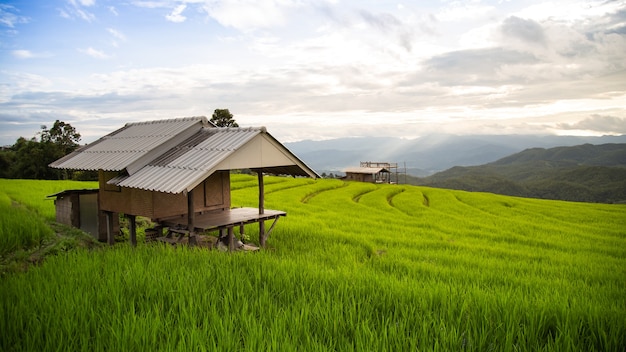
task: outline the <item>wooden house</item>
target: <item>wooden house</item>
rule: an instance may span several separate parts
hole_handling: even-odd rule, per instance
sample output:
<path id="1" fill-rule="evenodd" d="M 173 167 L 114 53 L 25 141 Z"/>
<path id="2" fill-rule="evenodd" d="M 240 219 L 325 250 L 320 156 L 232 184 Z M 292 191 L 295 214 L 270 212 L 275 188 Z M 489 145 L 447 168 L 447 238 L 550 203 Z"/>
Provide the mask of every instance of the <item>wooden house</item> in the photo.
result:
<path id="1" fill-rule="evenodd" d="M 354 181 L 376 183 L 389 183 L 389 175 L 390 173 L 388 169 L 381 167 L 350 167 L 352 168 L 347 168 L 343 171 L 347 174 L 344 179 Z"/>
<path id="2" fill-rule="evenodd" d="M 107 240 L 113 245 L 113 219 L 116 213 L 123 213 L 129 217 L 131 242 L 135 244 L 135 216 L 146 216 L 161 225 L 182 235 L 189 235 L 189 244 L 196 243 L 196 232 L 216 229 L 228 233 L 229 241 L 232 248 L 233 227 L 258 222 L 260 227 L 260 242 L 262 246 L 279 217 L 287 214 L 282 211 L 264 209 L 263 173 L 319 178 L 319 175 L 268 133 L 265 128 L 217 128 L 204 117 L 185 118 L 131 123 L 54 162 L 50 166 L 55 168 L 85 170 L 97 170 L 99 174 L 98 208 L 108 219 Z M 251 169 L 257 173 L 259 185 L 259 208 L 231 208 L 230 185 L 230 170 Z M 275 220 L 269 231 L 265 231 L 265 220 Z"/>

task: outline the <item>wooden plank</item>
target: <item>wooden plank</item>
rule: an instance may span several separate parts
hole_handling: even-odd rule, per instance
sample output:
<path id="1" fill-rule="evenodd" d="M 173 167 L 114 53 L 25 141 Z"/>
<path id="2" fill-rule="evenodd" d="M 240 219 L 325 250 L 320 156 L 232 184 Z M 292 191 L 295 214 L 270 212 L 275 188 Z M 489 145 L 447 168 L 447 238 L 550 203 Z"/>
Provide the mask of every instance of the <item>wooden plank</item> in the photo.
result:
<path id="1" fill-rule="evenodd" d="M 169 231 L 173 233 L 184 234 L 188 234 L 191 232 L 185 229 L 182 229 L 170 228 Z"/>
<path id="2" fill-rule="evenodd" d="M 177 239 L 165 237 L 158 237 L 157 240 L 163 242 L 169 243 L 173 245 L 176 245 L 178 243 Z"/>
<path id="3" fill-rule="evenodd" d="M 227 227 L 232 225 L 237 226 L 265 220 L 273 219 L 280 216 L 286 216 L 286 212 L 266 209 L 263 214 L 260 215 L 257 208 L 235 208 L 226 210 L 214 212 L 208 212 L 201 214 L 196 214 L 194 219 L 195 223 L 194 227 L 205 231 Z M 187 216 L 179 216 L 173 218 L 161 219 L 160 223 L 165 226 L 172 228 L 178 226 L 187 226 Z"/>

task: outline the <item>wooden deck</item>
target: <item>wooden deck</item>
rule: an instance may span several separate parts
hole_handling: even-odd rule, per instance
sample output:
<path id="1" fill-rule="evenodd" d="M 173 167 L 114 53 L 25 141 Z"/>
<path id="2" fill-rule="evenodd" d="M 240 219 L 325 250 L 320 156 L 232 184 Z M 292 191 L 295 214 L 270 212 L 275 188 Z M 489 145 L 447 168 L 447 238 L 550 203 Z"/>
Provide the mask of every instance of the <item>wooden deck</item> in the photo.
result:
<path id="1" fill-rule="evenodd" d="M 183 243 L 184 237 L 189 236 L 189 245 L 198 245 L 197 232 L 204 232 L 214 230 L 220 230 L 220 238 L 226 239 L 230 251 L 237 249 L 235 246 L 234 227 L 239 225 L 242 236 L 244 232 L 244 225 L 252 223 L 259 223 L 259 243 L 263 246 L 267 238 L 276 224 L 279 217 L 286 216 L 286 212 L 266 209 L 260 214 L 258 208 L 235 208 L 226 210 L 207 212 L 193 215 L 193 229 L 189 229 L 189 218 L 186 214 L 174 217 L 158 220 L 160 227 L 165 227 L 169 228 L 167 235 L 163 237 L 158 237 L 158 240 L 172 244 Z M 265 220 L 274 220 L 269 230 L 265 231 Z"/>
<path id="2" fill-rule="evenodd" d="M 286 216 L 286 212 L 282 211 L 265 209 L 263 214 L 259 214 L 259 208 L 235 208 L 216 212 L 208 212 L 194 215 L 194 230 L 206 231 L 226 228 L 230 227 L 243 225 L 266 220 L 276 219 L 281 216 Z M 164 227 L 176 228 L 187 227 L 188 217 L 185 215 L 163 219 L 159 221 Z"/>

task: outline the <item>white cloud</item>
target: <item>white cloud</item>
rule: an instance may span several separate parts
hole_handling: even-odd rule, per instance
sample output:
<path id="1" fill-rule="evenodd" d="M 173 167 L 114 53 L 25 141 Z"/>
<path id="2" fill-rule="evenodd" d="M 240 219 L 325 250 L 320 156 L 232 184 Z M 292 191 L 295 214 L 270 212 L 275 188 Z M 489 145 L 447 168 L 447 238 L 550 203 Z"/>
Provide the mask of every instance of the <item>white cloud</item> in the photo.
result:
<path id="1" fill-rule="evenodd" d="M 457 1 L 453 1 L 448 5 L 444 7 L 435 15 L 438 21 L 452 22 L 468 20 L 477 20 L 484 19 L 492 15 L 496 10 L 496 8 L 492 6 L 480 4 L 479 2 L 465 3 Z"/>
<path id="2" fill-rule="evenodd" d="M 115 47 L 118 47 L 118 40 L 123 42 L 126 41 L 126 36 L 121 32 L 115 29 L 111 28 L 107 28 L 107 32 L 108 32 L 112 35 L 114 39 L 111 44 Z"/>
<path id="3" fill-rule="evenodd" d="M 0 25 L 2 25 L 10 28 L 14 28 L 16 24 L 22 24 L 30 22 L 30 20 L 28 17 L 19 15 L 19 10 L 12 5 L 2 4 L 0 2 Z"/>
<path id="4" fill-rule="evenodd" d="M 46 58 L 54 56 L 51 53 L 47 52 L 38 52 L 36 53 L 29 50 L 19 49 L 20 50 L 15 50 L 11 51 L 12 56 L 18 59 L 25 59 L 42 58 Z"/>
<path id="5" fill-rule="evenodd" d="M 162 8 L 167 7 L 167 3 L 163 1 L 150 1 L 137 0 L 130 2 L 135 6 L 145 8 Z"/>
<path id="6" fill-rule="evenodd" d="M 182 12 L 186 9 L 186 5 L 184 4 L 180 4 L 182 5 L 179 5 L 175 8 L 173 10 L 170 14 L 166 15 L 166 19 L 169 21 L 176 23 L 180 23 L 185 21 L 186 17 L 182 15 Z"/>
<path id="7" fill-rule="evenodd" d="M 85 6 L 87 7 L 95 5 L 95 0 L 68 0 L 68 2 L 74 6 Z"/>
<path id="8" fill-rule="evenodd" d="M 266 0 L 262 1 L 250 0 L 225 0 L 227 1 L 211 2 L 207 3 L 204 7 L 205 11 L 214 19 L 224 26 L 231 27 L 244 32 L 248 32 L 256 29 L 281 26 L 285 24 L 287 20 L 287 11 L 292 8 L 298 6 L 298 2 L 291 0 Z"/>
<path id="9" fill-rule="evenodd" d="M 13 56 L 22 59 L 26 59 L 33 58 L 34 56 L 34 54 L 28 50 L 13 50 L 12 53 Z"/>
<path id="10" fill-rule="evenodd" d="M 86 8 L 91 7 L 95 5 L 95 0 L 67 0 L 68 5 L 63 9 L 59 9 L 59 13 L 61 17 L 69 19 L 79 18 L 88 22 L 93 22 L 96 18 L 95 14 L 85 9 Z"/>
<path id="11" fill-rule="evenodd" d="M 86 49 L 78 49 L 81 53 L 85 54 L 94 58 L 101 59 L 106 59 L 110 58 L 110 56 L 101 51 L 95 49 L 91 47 L 90 47 Z"/>

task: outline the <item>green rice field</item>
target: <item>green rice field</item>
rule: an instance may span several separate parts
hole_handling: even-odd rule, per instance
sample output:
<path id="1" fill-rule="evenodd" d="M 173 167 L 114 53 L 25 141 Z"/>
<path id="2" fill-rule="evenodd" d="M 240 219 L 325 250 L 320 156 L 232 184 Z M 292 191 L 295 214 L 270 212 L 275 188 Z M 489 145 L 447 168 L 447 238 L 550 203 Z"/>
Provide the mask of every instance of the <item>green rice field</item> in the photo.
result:
<path id="1" fill-rule="evenodd" d="M 403 185 L 380 185 L 337 180 L 272 177 L 265 176 L 266 208 L 287 211 L 288 216 L 279 220 L 263 251 L 230 253 L 200 248 L 140 243 L 135 249 L 124 241 L 112 247 L 60 251 L 25 271 L 9 272 L 0 276 L 0 351 L 450 351 L 624 351 L 626 347 L 626 206 L 540 200 Z M 18 249 L 35 247 L 54 234 L 49 223 L 54 220 L 54 203 L 45 196 L 66 189 L 96 188 L 95 182 L 0 180 L 0 260 Z M 256 206 L 258 199 L 256 176 L 232 175 L 232 206 Z M 258 228 L 251 225 L 245 230 L 252 241 L 257 241 Z"/>

